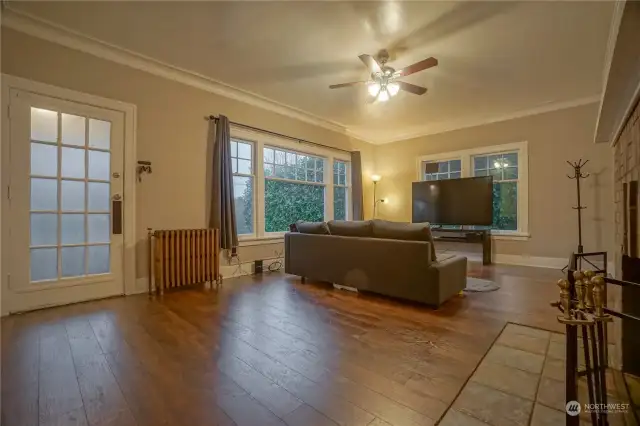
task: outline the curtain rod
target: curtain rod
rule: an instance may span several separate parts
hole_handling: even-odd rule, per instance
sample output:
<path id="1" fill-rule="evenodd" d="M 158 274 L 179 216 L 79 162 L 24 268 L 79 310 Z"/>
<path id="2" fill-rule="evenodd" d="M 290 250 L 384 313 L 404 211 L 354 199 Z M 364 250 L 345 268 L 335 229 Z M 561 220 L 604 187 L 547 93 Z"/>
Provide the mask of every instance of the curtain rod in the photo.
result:
<path id="1" fill-rule="evenodd" d="M 234 126 L 275 136 L 284 138 L 302 143 L 321 147 L 344 152 L 351 153 L 352 151 L 339 148 L 310 141 L 267 130 L 236 122 L 230 121 L 230 125 Z M 206 119 L 218 123 L 219 117 L 213 115 L 209 115 Z"/>

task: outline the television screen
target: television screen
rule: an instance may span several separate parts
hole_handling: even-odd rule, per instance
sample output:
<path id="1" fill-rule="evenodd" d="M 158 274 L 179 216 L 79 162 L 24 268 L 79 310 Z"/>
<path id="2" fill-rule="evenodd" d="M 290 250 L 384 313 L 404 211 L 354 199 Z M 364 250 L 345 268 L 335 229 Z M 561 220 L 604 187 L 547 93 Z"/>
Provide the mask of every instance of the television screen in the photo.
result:
<path id="1" fill-rule="evenodd" d="M 493 178 L 489 177 L 480 177 L 418 182 L 413 182 L 412 191 L 412 219 L 413 223 L 424 222 L 446 225 L 477 225 L 490 226 L 492 222 L 493 210 L 492 196 Z"/>

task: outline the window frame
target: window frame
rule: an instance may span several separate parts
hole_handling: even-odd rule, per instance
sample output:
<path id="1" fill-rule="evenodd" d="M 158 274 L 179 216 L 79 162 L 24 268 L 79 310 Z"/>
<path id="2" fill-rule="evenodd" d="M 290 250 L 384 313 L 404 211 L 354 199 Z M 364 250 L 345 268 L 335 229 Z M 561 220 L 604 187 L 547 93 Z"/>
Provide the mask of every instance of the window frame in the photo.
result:
<path id="1" fill-rule="evenodd" d="M 332 191 L 332 197 L 335 192 L 335 187 L 345 188 L 346 195 L 345 206 L 345 220 L 351 220 L 352 218 L 351 200 L 352 196 L 351 181 L 351 165 L 350 161 L 345 161 L 341 159 L 337 158 L 333 158 L 330 170 L 333 178 L 333 171 L 336 163 L 340 162 L 345 164 L 345 184 L 343 185 L 334 181 L 331 189 Z M 334 213 L 335 207 L 335 199 L 333 200 L 332 217 Z"/>
<path id="2" fill-rule="evenodd" d="M 264 172 L 264 148 L 272 148 L 290 151 L 300 154 L 320 157 L 323 161 L 323 182 L 310 182 L 299 180 L 283 178 L 273 178 L 278 180 L 295 183 L 324 185 L 324 220 L 328 221 L 333 219 L 334 202 L 333 197 L 333 187 L 333 163 L 334 159 L 348 163 L 348 168 L 350 172 L 351 158 L 349 153 L 313 145 L 306 144 L 264 133 L 236 127 L 231 127 L 231 135 L 230 139 L 245 142 L 252 143 L 253 149 L 254 203 L 253 207 L 254 229 L 254 234 L 239 235 L 238 238 L 241 246 L 255 245 L 270 242 L 280 242 L 284 237 L 285 232 L 265 232 L 265 199 L 264 195 L 266 178 Z M 347 201 L 347 216 L 351 216 L 351 189 L 349 184 L 349 193 Z M 350 176 L 346 177 L 350 183 Z"/>
<path id="3" fill-rule="evenodd" d="M 255 210 L 256 197 L 256 146 L 255 142 L 244 138 L 230 136 L 230 142 L 238 142 L 251 145 L 251 174 L 239 173 L 236 167 L 236 172 L 232 172 L 232 185 L 233 183 L 233 177 L 237 176 L 240 177 L 246 177 L 251 178 L 253 187 L 252 208 L 253 212 L 252 216 L 253 220 L 253 232 L 249 234 L 238 234 L 238 240 L 253 239 L 256 237 L 256 229 L 257 231 Z M 231 153 L 232 163 L 234 158 L 235 158 L 237 162 L 238 157 L 236 152 L 236 157 L 234 157 L 232 151 Z"/>
<path id="4" fill-rule="evenodd" d="M 423 161 L 420 163 L 422 168 L 421 172 L 424 168 L 423 164 L 428 163 L 444 163 L 444 162 L 448 163 L 448 169 L 447 173 L 448 177 L 447 179 L 451 179 L 451 173 L 460 173 L 460 177 L 463 177 L 462 172 L 462 158 L 455 156 L 451 158 L 446 158 L 434 160 Z M 457 160 L 461 161 L 461 167 L 459 171 L 452 172 L 450 168 L 451 167 L 450 162 Z M 422 173 L 421 177 L 421 181 L 426 181 L 425 177 L 426 173 Z M 429 174 L 434 175 L 444 174 L 446 172 L 438 172 Z M 435 180 L 440 180 L 439 178 Z"/>
<path id="5" fill-rule="evenodd" d="M 424 181 L 425 179 L 423 164 L 430 162 L 439 162 L 461 159 L 461 178 L 474 177 L 473 157 L 479 156 L 510 153 L 518 153 L 518 172 L 517 189 L 518 193 L 517 210 L 518 230 L 491 230 L 492 238 L 495 239 L 525 240 L 530 238 L 528 216 L 529 218 L 529 201 L 528 184 L 529 180 L 528 161 L 528 141 L 509 143 L 456 151 L 423 156 L 418 156 L 416 165 L 418 181 Z"/>

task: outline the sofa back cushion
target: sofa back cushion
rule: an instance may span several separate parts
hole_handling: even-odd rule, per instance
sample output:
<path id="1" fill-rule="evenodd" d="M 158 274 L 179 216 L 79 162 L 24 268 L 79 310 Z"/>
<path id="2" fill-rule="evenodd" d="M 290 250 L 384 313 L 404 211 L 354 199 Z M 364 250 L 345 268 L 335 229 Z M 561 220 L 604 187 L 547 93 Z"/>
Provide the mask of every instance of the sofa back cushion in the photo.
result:
<path id="1" fill-rule="evenodd" d="M 315 234 L 330 235 L 330 231 L 325 222 L 311 222 L 297 221 L 295 225 L 296 225 L 297 232 L 308 234 Z"/>
<path id="2" fill-rule="evenodd" d="M 419 241 L 426 241 L 430 243 L 431 247 L 431 260 L 436 262 L 436 255 L 434 242 L 429 223 L 428 222 L 420 223 L 411 223 L 393 222 L 375 219 L 372 222 L 372 230 L 374 238 L 394 239 L 400 240 Z"/>
<path id="3" fill-rule="evenodd" d="M 354 221 L 332 220 L 327 223 L 330 231 L 331 235 L 358 237 L 373 237 L 371 221 Z"/>

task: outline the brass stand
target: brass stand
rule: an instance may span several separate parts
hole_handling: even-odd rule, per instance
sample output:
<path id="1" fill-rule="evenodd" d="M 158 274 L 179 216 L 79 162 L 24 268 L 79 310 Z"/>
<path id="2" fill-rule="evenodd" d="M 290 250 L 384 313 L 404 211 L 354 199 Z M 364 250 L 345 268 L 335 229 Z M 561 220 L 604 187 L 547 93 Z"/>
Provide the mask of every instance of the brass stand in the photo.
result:
<path id="1" fill-rule="evenodd" d="M 551 303 L 563 313 L 557 317 L 558 321 L 566 326 L 566 402 L 578 400 L 578 378 L 586 375 L 588 390 L 589 403 L 594 408 L 590 410 L 591 421 L 593 426 L 608 426 L 606 409 L 599 410 L 598 407 L 606 407 L 607 401 L 606 376 L 607 361 L 605 348 L 607 344 L 605 333 L 606 323 L 612 321 L 612 317 L 604 313 L 605 298 L 605 282 L 602 276 L 597 275 L 591 271 L 576 271 L 566 279 L 559 280 L 558 285 L 560 289 L 560 301 Z M 578 327 L 581 331 L 585 361 L 585 369 L 580 371 L 578 359 Z M 567 409 L 566 420 L 566 426 L 579 426 L 579 420 L 578 414 Z"/>

